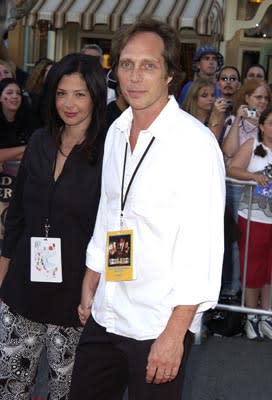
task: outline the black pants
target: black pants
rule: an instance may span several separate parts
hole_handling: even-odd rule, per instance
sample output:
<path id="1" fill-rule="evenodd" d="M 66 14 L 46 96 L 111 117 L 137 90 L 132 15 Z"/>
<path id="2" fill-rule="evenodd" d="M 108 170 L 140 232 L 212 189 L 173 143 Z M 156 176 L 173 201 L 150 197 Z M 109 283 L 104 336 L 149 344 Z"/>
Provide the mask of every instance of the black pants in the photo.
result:
<path id="1" fill-rule="evenodd" d="M 126 388 L 128 386 L 129 400 L 181 400 L 183 383 L 185 372 L 185 366 L 191 346 L 193 342 L 193 334 L 189 332 L 186 334 L 184 344 L 184 355 L 178 375 L 172 382 L 161 384 L 149 384 L 145 382 L 147 360 L 150 348 L 154 340 L 139 341 L 106 332 L 105 328 L 99 326 L 91 316 L 87 322 L 84 329 L 76 352 L 76 356 L 72 378 L 70 396 L 70 400 L 122 400 Z"/>

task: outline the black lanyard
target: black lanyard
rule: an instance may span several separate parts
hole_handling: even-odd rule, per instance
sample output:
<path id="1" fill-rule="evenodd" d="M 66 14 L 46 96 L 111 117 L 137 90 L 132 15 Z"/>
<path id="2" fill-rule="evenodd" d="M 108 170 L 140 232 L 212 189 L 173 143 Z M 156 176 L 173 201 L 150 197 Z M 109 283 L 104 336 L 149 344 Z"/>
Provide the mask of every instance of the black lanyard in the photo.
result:
<path id="1" fill-rule="evenodd" d="M 128 184 L 127 189 L 124 197 L 124 186 L 125 172 L 127 155 L 128 143 L 126 143 L 123 168 L 122 182 L 121 191 L 121 228 L 122 226 L 122 222 L 123 212 L 126 202 L 129 191 L 132 183 L 138 170 L 146 155 L 149 150 L 155 139 L 155 137 L 152 137 L 152 138 L 144 152 L 135 169 Z"/>

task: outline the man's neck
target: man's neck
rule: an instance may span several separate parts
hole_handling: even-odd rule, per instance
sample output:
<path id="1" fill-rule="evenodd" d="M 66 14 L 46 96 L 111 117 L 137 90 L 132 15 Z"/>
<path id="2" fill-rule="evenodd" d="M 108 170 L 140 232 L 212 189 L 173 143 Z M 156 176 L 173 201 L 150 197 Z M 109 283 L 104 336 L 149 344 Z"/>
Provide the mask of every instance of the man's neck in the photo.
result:
<path id="1" fill-rule="evenodd" d="M 140 131 L 147 130 L 154 121 L 165 107 L 168 101 L 168 94 L 161 97 L 161 99 L 153 104 L 143 109 L 136 109 L 132 107 L 132 112 L 133 116 L 131 128 L 130 133 L 130 141 L 131 151 L 133 151 L 136 145 Z"/>
<path id="2" fill-rule="evenodd" d="M 206 80 L 208 80 L 214 83 L 216 83 L 216 78 L 215 74 L 209 75 L 202 72 L 199 72 L 198 76 L 203 79 Z"/>

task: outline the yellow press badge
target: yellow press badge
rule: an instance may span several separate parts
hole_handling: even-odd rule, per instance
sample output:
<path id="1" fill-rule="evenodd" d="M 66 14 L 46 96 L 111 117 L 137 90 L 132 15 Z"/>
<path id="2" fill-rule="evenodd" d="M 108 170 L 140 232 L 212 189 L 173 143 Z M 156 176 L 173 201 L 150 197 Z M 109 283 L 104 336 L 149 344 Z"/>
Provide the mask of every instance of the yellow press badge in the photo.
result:
<path id="1" fill-rule="evenodd" d="M 136 279 L 136 272 L 133 263 L 133 230 L 122 230 L 120 231 L 113 231 L 107 233 L 106 253 L 106 281 L 127 281 Z"/>

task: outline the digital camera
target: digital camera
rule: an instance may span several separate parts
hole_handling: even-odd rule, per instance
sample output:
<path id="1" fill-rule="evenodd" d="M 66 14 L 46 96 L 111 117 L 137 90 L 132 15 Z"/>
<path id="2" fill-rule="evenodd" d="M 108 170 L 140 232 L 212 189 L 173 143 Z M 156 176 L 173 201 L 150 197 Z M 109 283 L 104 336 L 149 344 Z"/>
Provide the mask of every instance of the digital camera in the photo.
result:
<path id="1" fill-rule="evenodd" d="M 270 179 L 272 179 L 272 164 L 268 164 L 264 169 L 264 175 L 268 177 Z"/>
<path id="2" fill-rule="evenodd" d="M 257 113 L 256 109 L 252 108 L 246 108 L 245 110 L 247 114 L 247 117 L 250 118 L 256 119 L 257 117 Z"/>
<path id="3" fill-rule="evenodd" d="M 230 99 L 224 99 L 224 102 L 226 106 L 226 112 L 231 112 L 232 110 L 232 100 Z"/>

